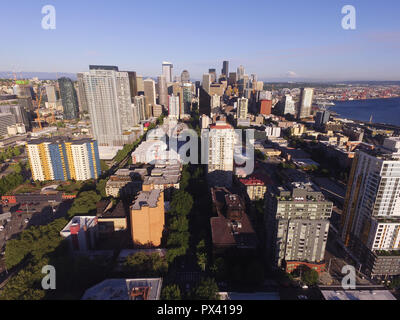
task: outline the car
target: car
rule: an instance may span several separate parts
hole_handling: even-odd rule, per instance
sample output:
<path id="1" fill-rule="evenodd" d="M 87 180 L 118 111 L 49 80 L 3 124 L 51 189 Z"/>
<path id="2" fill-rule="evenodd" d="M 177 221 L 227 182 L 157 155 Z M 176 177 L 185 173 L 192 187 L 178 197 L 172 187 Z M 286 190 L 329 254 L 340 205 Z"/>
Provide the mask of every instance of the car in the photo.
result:
<path id="1" fill-rule="evenodd" d="M 303 289 L 307 289 L 310 288 L 306 285 L 303 285 L 302 288 Z"/>
<path id="2" fill-rule="evenodd" d="M 4 226 L 0 226 L 0 232 L 4 230 Z"/>
<path id="3" fill-rule="evenodd" d="M 17 210 L 16 213 L 23 213 L 25 211 L 21 210 Z"/>
<path id="4" fill-rule="evenodd" d="M 29 219 L 25 219 L 24 221 L 26 224 L 29 223 Z"/>

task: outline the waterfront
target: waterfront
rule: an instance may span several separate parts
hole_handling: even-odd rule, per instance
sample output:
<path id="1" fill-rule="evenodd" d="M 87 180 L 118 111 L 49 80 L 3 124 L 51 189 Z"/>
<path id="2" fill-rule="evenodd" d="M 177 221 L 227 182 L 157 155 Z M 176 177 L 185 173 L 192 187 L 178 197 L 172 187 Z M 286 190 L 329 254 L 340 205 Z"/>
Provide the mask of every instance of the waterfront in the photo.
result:
<path id="1" fill-rule="evenodd" d="M 342 117 L 348 119 L 364 121 L 369 121 L 372 115 L 372 122 L 396 125 L 400 125 L 400 98 L 391 98 L 387 99 L 356 100 L 352 101 L 335 101 L 335 105 L 328 110 L 335 112 Z"/>

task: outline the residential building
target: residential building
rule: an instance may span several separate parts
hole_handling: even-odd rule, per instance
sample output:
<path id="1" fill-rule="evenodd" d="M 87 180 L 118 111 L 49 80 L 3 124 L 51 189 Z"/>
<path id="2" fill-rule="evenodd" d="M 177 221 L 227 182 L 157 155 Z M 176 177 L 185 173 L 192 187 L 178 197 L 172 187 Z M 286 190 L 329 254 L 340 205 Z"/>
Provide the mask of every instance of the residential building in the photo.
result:
<path id="1" fill-rule="evenodd" d="M 288 189 L 281 187 L 272 189 L 267 196 L 266 205 L 266 216 L 265 223 L 267 231 L 267 247 L 270 248 L 267 253 L 272 260 L 273 266 L 284 269 L 289 273 L 293 271 L 301 265 L 306 265 L 319 272 L 323 271 L 325 266 L 324 259 L 327 240 L 333 204 L 325 199 L 322 193 L 311 184 L 303 183 L 292 183 Z"/>
<path id="2" fill-rule="evenodd" d="M 46 181 L 57 180 L 64 181 L 72 179 L 82 181 L 93 179 L 97 179 L 101 173 L 99 156 L 97 142 L 89 139 L 77 140 L 47 139 L 30 140 L 26 147 L 33 180 L 38 181 Z"/>
<path id="3" fill-rule="evenodd" d="M 248 109 L 248 99 L 244 98 L 239 98 L 237 102 L 237 119 L 247 119 Z"/>
<path id="4" fill-rule="evenodd" d="M 141 191 L 137 196 L 133 202 L 130 209 L 131 232 L 134 245 L 137 246 L 144 246 L 157 247 L 161 244 L 161 240 L 165 222 L 164 203 L 164 195 L 162 191 L 154 189 L 150 191 Z"/>
<path id="5" fill-rule="evenodd" d="M 309 117 L 311 114 L 312 103 L 313 101 L 314 89 L 312 88 L 302 88 L 301 91 L 300 96 L 299 107 L 298 118 L 300 119 Z"/>
<path id="6" fill-rule="evenodd" d="M 86 251 L 95 249 L 98 238 L 98 218 L 93 216 L 75 216 L 64 228 L 59 234 L 68 241 L 71 251 Z"/>
<path id="7" fill-rule="evenodd" d="M 209 94 L 210 94 L 211 77 L 211 75 L 209 74 L 204 74 L 203 77 L 202 86 L 205 91 Z"/>
<path id="8" fill-rule="evenodd" d="M 386 138 L 382 146 L 370 151 L 364 150 L 358 150 L 354 158 L 347 189 L 342 217 L 342 239 L 346 245 L 356 257 L 364 272 L 373 277 L 382 277 L 400 275 L 400 151 L 400 137 Z"/>

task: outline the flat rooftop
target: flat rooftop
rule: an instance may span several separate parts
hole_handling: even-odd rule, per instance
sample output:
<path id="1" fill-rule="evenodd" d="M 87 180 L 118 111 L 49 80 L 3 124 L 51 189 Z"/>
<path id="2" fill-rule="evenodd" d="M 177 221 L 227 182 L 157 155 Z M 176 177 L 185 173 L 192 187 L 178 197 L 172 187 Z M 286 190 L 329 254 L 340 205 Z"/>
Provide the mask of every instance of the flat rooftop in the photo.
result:
<path id="1" fill-rule="evenodd" d="M 321 292 L 325 300 L 398 300 L 387 290 L 322 290 Z"/>
<path id="2" fill-rule="evenodd" d="M 131 294 L 133 292 L 144 288 L 148 288 L 148 294 L 146 300 L 159 300 L 161 291 L 162 282 L 162 278 L 156 278 L 152 279 L 108 279 L 88 289 L 84 294 L 81 300 L 144 300 L 143 296 L 132 297 Z"/>

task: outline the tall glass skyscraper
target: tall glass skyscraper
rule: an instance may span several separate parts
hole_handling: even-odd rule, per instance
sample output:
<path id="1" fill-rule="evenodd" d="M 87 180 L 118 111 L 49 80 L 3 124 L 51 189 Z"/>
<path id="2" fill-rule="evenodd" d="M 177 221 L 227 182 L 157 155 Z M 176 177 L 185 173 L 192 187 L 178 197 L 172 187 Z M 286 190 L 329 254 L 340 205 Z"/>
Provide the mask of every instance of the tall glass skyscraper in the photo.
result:
<path id="1" fill-rule="evenodd" d="M 77 95 L 75 89 L 74 85 L 71 79 L 65 77 L 61 77 L 63 78 L 58 79 L 59 86 L 62 103 L 64 112 L 64 119 L 69 120 L 75 119 L 79 117 L 79 112 Z"/>

